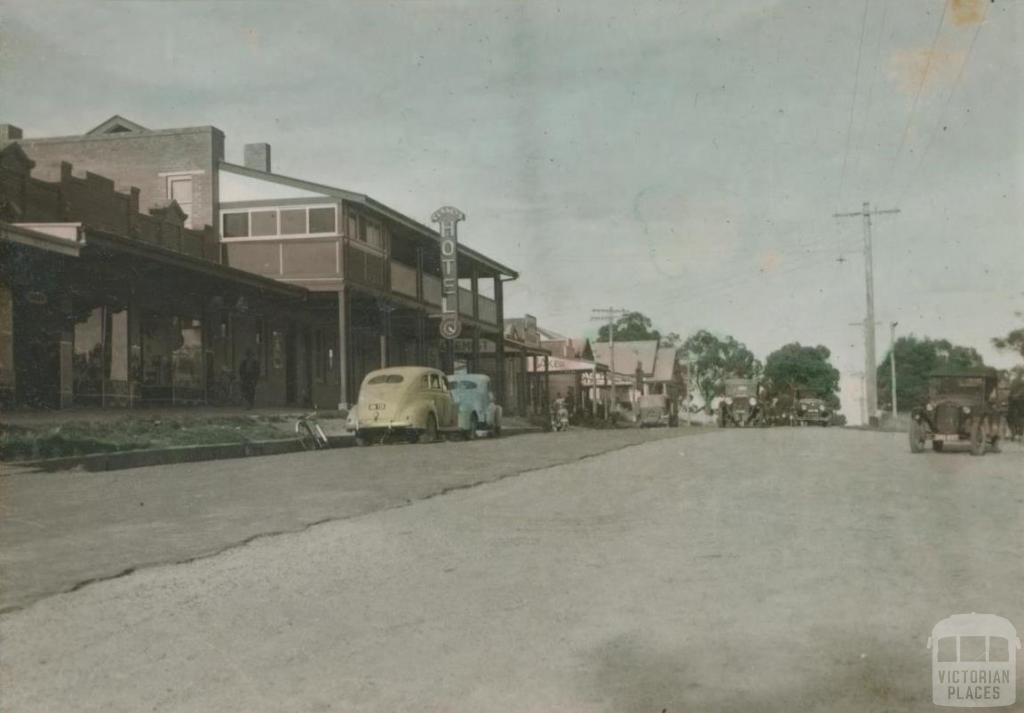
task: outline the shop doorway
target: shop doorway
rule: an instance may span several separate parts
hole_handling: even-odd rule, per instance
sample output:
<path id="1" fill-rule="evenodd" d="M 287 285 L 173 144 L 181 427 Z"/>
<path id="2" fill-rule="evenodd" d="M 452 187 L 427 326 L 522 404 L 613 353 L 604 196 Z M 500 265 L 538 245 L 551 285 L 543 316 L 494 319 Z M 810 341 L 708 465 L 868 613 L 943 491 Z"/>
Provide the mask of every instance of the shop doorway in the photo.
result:
<path id="1" fill-rule="evenodd" d="M 13 316 L 13 349 L 15 376 L 15 399 L 18 404 L 32 408 L 56 409 L 60 407 L 61 380 L 60 357 L 62 320 L 59 312 L 42 293 L 29 291 L 23 294 L 15 293 Z"/>

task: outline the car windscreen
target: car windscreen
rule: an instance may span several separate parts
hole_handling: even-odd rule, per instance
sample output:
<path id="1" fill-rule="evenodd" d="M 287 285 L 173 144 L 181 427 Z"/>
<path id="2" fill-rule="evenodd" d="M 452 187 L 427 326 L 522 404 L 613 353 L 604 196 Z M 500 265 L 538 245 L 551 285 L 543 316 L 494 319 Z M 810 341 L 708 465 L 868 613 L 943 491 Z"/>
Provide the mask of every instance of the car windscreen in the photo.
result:
<path id="1" fill-rule="evenodd" d="M 399 384 L 404 381 L 404 377 L 399 374 L 381 374 L 370 378 L 366 385 L 374 386 L 388 384 Z"/>
<path id="2" fill-rule="evenodd" d="M 980 377 L 961 377 L 950 376 L 946 377 L 934 377 L 929 383 L 929 391 L 932 396 L 949 395 L 976 395 L 982 392 L 984 385 L 984 379 Z"/>

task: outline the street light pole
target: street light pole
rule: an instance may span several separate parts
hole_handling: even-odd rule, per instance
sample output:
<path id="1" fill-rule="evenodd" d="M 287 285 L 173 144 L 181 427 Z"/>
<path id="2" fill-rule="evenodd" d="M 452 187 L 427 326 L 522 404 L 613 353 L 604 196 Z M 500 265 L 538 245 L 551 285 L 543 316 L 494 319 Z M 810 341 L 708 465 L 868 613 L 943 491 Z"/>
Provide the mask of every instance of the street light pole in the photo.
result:
<path id="1" fill-rule="evenodd" d="M 892 416 L 895 424 L 898 415 L 897 400 L 897 395 L 895 353 L 895 330 L 899 322 L 894 321 L 890 323 L 891 336 L 890 337 L 891 348 L 890 353 L 891 375 Z"/>

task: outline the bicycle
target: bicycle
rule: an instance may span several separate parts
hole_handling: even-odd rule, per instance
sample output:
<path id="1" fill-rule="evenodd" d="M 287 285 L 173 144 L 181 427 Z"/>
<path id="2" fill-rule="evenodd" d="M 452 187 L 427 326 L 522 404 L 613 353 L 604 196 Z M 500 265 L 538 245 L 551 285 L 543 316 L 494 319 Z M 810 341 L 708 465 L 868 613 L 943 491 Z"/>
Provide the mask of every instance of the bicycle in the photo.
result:
<path id="1" fill-rule="evenodd" d="M 327 448 L 329 444 L 328 438 L 316 419 L 314 414 L 307 414 L 301 416 L 296 420 L 294 429 L 297 437 L 304 450 L 318 450 Z"/>

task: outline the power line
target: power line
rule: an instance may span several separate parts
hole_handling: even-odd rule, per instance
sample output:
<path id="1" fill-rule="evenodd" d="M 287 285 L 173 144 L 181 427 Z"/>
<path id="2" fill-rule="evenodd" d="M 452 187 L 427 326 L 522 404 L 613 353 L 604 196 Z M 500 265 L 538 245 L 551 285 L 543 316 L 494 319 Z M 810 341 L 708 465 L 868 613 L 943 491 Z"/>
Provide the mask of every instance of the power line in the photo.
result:
<path id="1" fill-rule="evenodd" d="M 859 89 L 859 80 L 868 10 L 871 0 L 865 0 L 864 5 L 858 49 L 853 91 L 850 104 L 849 116 L 845 143 L 845 147 L 839 186 L 836 199 L 837 203 L 841 201 L 846 175 L 849 156 L 856 102 Z"/>
<path id="2" fill-rule="evenodd" d="M 974 48 L 982 27 L 983 23 L 979 22 L 973 35 L 966 54 L 943 105 L 939 112 L 938 119 L 914 169 L 909 175 L 900 194 L 899 202 L 901 202 L 914 178 L 919 172 L 929 151 L 943 124 L 946 113 L 959 84 Z"/>
<path id="3" fill-rule="evenodd" d="M 874 90 L 877 80 L 879 59 L 889 10 L 892 0 L 885 0 L 881 19 L 879 25 L 871 74 L 872 80 L 869 86 L 864 113 L 858 135 L 857 147 L 854 154 L 857 159 L 855 167 L 859 173 L 860 161 L 865 137 L 874 99 Z"/>
<path id="4" fill-rule="evenodd" d="M 947 7 L 949 3 L 944 0 L 939 20 L 928 54 L 924 70 L 921 76 L 907 120 L 897 149 L 894 156 L 886 182 L 886 187 L 888 188 L 901 154 L 905 146 L 917 107 L 934 58 L 936 46 L 943 26 Z"/>

